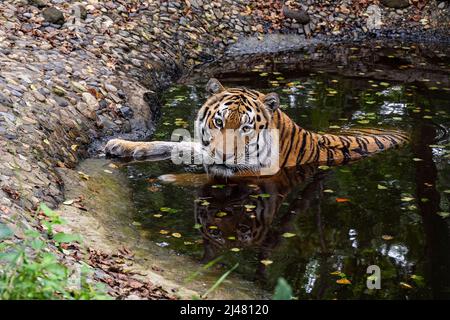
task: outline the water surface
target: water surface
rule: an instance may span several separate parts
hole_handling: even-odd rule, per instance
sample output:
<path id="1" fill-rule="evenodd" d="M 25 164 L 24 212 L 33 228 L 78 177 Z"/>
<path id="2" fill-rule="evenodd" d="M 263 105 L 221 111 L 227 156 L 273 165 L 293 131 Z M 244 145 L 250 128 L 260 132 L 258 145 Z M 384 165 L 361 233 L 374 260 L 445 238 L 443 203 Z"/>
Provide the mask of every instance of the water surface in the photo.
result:
<path id="1" fill-rule="evenodd" d="M 168 161 L 127 164 L 123 169 L 129 177 L 136 214 L 135 220 L 139 222 L 151 241 L 175 254 L 187 255 L 201 264 L 219 257 L 219 275 L 239 263 L 235 273 L 243 279 L 254 281 L 257 286 L 272 292 L 279 277 L 284 277 L 293 288 L 297 299 L 383 299 L 450 298 L 450 235 L 449 231 L 450 199 L 450 141 L 448 136 L 450 104 L 449 63 L 439 61 L 439 76 L 409 81 L 383 80 L 383 70 L 373 66 L 377 77 L 367 76 L 369 70 L 344 76 L 327 68 L 294 68 L 290 65 L 256 65 L 243 72 L 215 73 L 225 86 L 245 86 L 265 92 L 277 92 L 281 98 L 281 108 L 300 125 L 309 130 L 338 132 L 343 129 L 369 127 L 398 128 L 411 133 L 412 143 L 404 148 L 388 151 L 349 165 L 322 169 L 311 166 L 282 170 L 276 177 L 227 181 L 208 181 L 202 174 L 202 168 L 194 166 L 177 166 Z M 204 87 L 207 80 L 198 76 L 199 81 L 174 86 L 165 93 L 163 111 L 153 140 L 169 140 L 174 128 L 187 128 L 192 132 L 195 115 L 206 98 Z M 381 290 L 370 290 L 366 288 L 367 268 L 372 264 L 381 268 Z M 181 174 L 180 183 L 164 183 L 158 177 L 165 174 Z M 400 64 L 392 63 L 389 72 L 401 71 Z"/>

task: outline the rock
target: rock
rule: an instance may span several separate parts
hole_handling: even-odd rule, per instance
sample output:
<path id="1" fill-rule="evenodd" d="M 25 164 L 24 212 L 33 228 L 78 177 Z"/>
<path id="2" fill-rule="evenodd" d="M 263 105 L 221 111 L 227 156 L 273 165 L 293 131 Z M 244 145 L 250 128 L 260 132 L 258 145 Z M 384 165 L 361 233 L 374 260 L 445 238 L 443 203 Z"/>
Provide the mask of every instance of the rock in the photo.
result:
<path id="1" fill-rule="evenodd" d="M 92 110 L 96 108 L 98 104 L 97 100 L 93 95 L 88 92 L 84 92 L 82 95 L 83 100 L 84 100 L 90 109 Z"/>
<path id="2" fill-rule="evenodd" d="M 0 92 L 0 105 L 4 105 L 8 107 L 11 107 L 12 105 L 12 100 L 4 95 Z"/>
<path id="3" fill-rule="evenodd" d="M 82 5 L 78 5 L 76 9 L 77 11 L 75 12 L 79 12 L 80 17 L 83 21 L 84 20 L 87 18 L 87 11 L 86 7 Z"/>
<path id="4" fill-rule="evenodd" d="M 368 30 L 372 31 L 373 30 L 380 29 L 382 25 L 382 20 L 381 11 L 378 5 L 371 5 L 367 8 L 366 13 L 367 17 L 367 23 L 366 25 Z"/>
<path id="5" fill-rule="evenodd" d="M 410 6 L 409 0 L 382 0 L 380 1 L 384 6 L 397 9 L 407 8 L 406 7 Z"/>
<path id="6" fill-rule="evenodd" d="M 294 19 L 299 23 L 303 25 L 305 25 L 309 23 L 310 22 L 310 18 L 308 14 L 308 13 L 303 10 L 300 9 L 298 10 L 289 9 L 287 6 L 283 6 L 282 10 L 283 14 L 286 18 Z"/>
<path id="7" fill-rule="evenodd" d="M 59 96 L 55 95 L 54 98 L 54 99 L 58 105 L 58 106 L 63 107 L 67 107 L 69 104 L 67 100 Z"/>
<path id="8" fill-rule="evenodd" d="M 47 6 L 47 4 L 42 0 L 28 0 L 28 4 L 36 7 L 40 9 L 41 9 Z"/>
<path id="9" fill-rule="evenodd" d="M 43 10 L 42 14 L 46 22 L 53 24 L 59 25 L 63 25 L 65 21 L 65 19 L 63 13 L 59 10 L 53 7 L 51 7 Z"/>
<path id="10" fill-rule="evenodd" d="M 46 100 L 45 96 L 37 90 L 33 90 L 32 92 L 34 96 L 38 101 L 43 102 Z"/>
<path id="11" fill-rule="evenodd" d="M 441 2 L 438 4 L 438 8 L 440 9 L 444 9 L 446 5 L 446 3 L 445 2 Z"/>
<path id="12" fill-rule="evenodd" d="M 119 112 L 124 118 L 128 119 L 133 117 L 133 110 L 127 106 L 122 106 L 118 109 Z"/>

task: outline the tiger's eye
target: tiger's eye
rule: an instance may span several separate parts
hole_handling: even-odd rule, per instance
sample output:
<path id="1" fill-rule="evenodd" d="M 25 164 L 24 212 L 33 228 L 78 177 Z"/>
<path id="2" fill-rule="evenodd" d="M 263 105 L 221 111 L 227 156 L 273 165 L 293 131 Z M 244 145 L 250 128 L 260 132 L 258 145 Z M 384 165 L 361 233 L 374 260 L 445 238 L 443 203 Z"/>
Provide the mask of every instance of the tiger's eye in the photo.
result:
<path id="1" fill-rule="evenodd" d="M 245 133 L 249 132 L 252 128 L 253 127 L 247 126 L 243 126 L 241 130 Z"/>
<path id="2" fill-rule="evenodd" d="M 215 123 L 217 127 L 222 127 L 223 125 L 223 121 L 222 120 L 217 118 L 216 120 L 215 118 Z"/>

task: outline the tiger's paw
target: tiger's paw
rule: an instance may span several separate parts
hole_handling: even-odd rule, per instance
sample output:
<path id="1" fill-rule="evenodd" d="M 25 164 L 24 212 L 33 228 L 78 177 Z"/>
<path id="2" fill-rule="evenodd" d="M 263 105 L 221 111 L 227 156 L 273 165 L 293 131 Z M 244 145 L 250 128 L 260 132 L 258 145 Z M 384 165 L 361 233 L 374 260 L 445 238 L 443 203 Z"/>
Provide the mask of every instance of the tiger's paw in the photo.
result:
<path id="1" fill-rule="evenodd" d="M 113 139 L 109 141 L 108 141 L 105 147 L 105 153 L 108 155 L 119 157 L 128 157 L 133 156 L 133 154 L 136 148 L 136 142 L 123 140 L 121 139 Z"/>

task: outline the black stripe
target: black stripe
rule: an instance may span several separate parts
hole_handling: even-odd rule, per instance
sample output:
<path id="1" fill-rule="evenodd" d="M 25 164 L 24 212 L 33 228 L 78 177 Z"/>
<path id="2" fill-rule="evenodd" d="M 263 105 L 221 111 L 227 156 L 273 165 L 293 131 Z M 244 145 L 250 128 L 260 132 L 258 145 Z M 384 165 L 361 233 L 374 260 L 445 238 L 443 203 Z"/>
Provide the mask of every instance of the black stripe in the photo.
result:
<path id="1" fill-rule="evenodd" d="M 290 145 L 287 152 L 283 163 L 281 167 L 283 168 L 285 165 L 289 157 L 289 155 L 291 151 L 294 139 L 296 135 L 296 125 L 292 123 L 293 129 L 291 132 L 289 140 Z"/>

